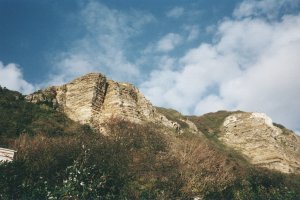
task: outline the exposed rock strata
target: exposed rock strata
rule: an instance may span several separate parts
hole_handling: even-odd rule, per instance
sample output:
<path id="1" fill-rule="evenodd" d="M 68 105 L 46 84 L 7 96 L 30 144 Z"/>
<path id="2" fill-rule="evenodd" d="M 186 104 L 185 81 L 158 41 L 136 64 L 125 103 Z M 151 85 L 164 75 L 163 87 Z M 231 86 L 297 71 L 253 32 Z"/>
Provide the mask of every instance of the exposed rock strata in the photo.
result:
<path id="1" fill-rule="evenodd" d="M 105 122 L 113 117 L 121 118 L 138 123 L 144 121 L 159 123 L 165 126 L 173 128 L 179 132 L 180 132 L 180 125 L 176 122 L 167 119 L 164 115 L 160 114 L 135 86 L 128 83 L 121 83 L 109 80 L 103 75 L 98 73 L 91 73 L 76 79 L 67 84 L 60 86 L 53 86 L 26 96 L 27 101 L 35 103 L 44 103 L 49 104 L 59 111 L 66 113 L 68 117 L 83 124 L 87 123 L 101 131 Z"/>
<path id="2" fill-rule="evenodd" d="M 2 161 L 3 162 L 8 162 L 13 160 L 14 159 L 14 155 L 16 152 L 15 150 L 3 148 L 0 148 L 0 165 Z"/>
<path id="3" fill-rule="evenodd" d="M 47 104 L 60 111 L 64 112 L 70 118 L 83 124 L 87 123 L 96 129 L 105 132 L 103 129 L 106 121 L 114 117 L 122 118 L 133 122 L 140 123 L 145 121 L 163 125 L 175 129 L 178 134 L 182 132 L 179 121 L 172 121 L 154 107 L 152 105 L 137 88 L 130 84 L 126 83 L 121 83 L 109 80 L 103 75 L 98 73 L 92 73 L 76 79 L 67 84 L 60 86 L 53 86 L 46 89 L 38 91 L 30 95 L 26 96 L 27 101 L 35 103 L 40 103 Z M 246 113 L 240 112 L 231 115 L 226 118 L 220 132 L 219 139 L 229 146 L 239 151 L 248 158 L 250 162 L 256 165 L 273 169 L 286 173 L 300 173 L 300 138 L 290 131 L 274 126 L 271 119 L 264 114 L 256 113 Z M 194 133 L 200 133 L 194 123 L 181 117 L 177 118 L 187 125 L 189 132 Z"/>
<path id="4" fill-rule="evenodd" d="M 227 145 L 239 151 L 247 157 L 252 164 L 280 171 L 286 173 L 300 173 L 300 138 L 290 131 L 274 126 L 271 119 L 263 113 L 236 113 L 227 117 L 223 123 L 222 132 L 219 138 L 222 141 Z"/>

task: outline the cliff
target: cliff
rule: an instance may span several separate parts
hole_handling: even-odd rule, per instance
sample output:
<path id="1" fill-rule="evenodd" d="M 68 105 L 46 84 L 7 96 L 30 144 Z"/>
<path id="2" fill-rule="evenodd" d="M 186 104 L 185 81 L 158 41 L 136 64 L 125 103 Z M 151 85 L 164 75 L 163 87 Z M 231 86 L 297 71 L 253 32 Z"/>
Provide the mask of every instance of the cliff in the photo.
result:
<path id="1" fill-rule="evenodd" d="M 250 113 L 241 112 L 230 115 L 226 118 L 221 128 L 221 132 L 219 139 L 228 146 L 242 153 L 252 164 L 287 173 L 300 173 L 300 138 L 291 131 L 288 130 L 283 127 L 273 125 L 271 118 L 261 113 Z"/>
<path id="2" fill-rule="evenodd" d="M 39 104 L 47 104 L 55 109 L 64 113 L 71 119 L 82 124 L 88 124 L 95 129 L 107 135 L 105 124 L 113 118 L 119 118 L 136 123 L 150 122 L 166 128 L 178 134 L 187 132 L 199 135 L 208 134 L 216 134 L 218 139 L 225 145 L 239 152 L 252 164 L 286 173 L 300 173 L 300 139 L 291 131 L 279 126 L 274 126 L 271 119 L 265 115 L 257 113 L 235 112 L 232 113 L 223 111 L 219 113 L 220 116 L 207 114 L 206 117 L 199 117 L 198 123 L 191 118 L 183 116 L 178 112 L 174 110 L 154 107 L 135 86 L 131 84 L 118 82 L 108 79 L 103 75 L 99 73 L 90 73 L 61 86 L 53 86 L 36 92 L 25 97 L 28 102 Z M 210 127 L 205 127 L 205 123 L 210 125 Z"/>
<path id="3" fill-rule="evenodd" d="M 137 88 L 131 84 L 127 83 L 122 83 L 107 79 L 105 76 L 99 73 L 90 73 L 61 86 L 53 86 L 36 92 L 25 97 L 28 102 L 37 103 L 45 103 L 60 111 L 65 113 L 68 117 L 75 121 L 85 124 L 89 124 L 93 127 L 105 133 L 104 126 L 105 122 L 115 117 L 121 118 L 129 121 L 139 123 L 145 121 L 156 123 L 174 129 L 180 134 L 181 130 L 179 123 L 167 119 L 164 115 L 159 113 Z"/>
<path id="4" fill-rule="evenodd" d="M 77 198 L 90 199 L 113 197 L 119 199 L 289 199 L 300 199 L 299 148 L 299 137 L 281 125 L 273 123 L 265 114 L 255 113 L 219 111 L 215 113 L 208 113 L 201 116 L 185 116 L 173 109 L 155 107 L 131 84 L 112 81 L 100 74 L 92 73 L 76 79 L 64 85 L 50 87 L 27 96 L 0 87 L 0 146 L 17 150 L 13 162 L 0 162 L 0 199 L 46 199 L 50 197 L 55 199 L 70 198 L 74 191 L 88 196 Z M 84 193 L 85 188 L 90 188 L 88 193 Z M 111 119 L 115 117 L 126 120 Z"/>

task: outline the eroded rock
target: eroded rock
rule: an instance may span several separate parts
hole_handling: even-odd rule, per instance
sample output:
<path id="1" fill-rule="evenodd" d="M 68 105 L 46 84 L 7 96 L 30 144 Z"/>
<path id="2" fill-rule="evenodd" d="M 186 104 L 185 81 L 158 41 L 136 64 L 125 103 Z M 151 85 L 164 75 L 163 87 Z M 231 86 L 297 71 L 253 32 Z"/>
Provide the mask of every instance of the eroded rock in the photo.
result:
<path id="1" fill-rule="evenodd" d="M 286 173 L 300 173 L 300 139 L 293 132 L 274 126 L 271 119 L 266 115 L 262 113 L 236 113 L 229 116 L 225 119 L 219 139 L 229 146 L 239 151 L 248 158 L 251 163 L 260 166 L 280 171 Z"/>
<path id="2" fill-rule="evenodd" d="M 36 92 L 25 97 L 27 101 L 35 103 L 44 103 L 49 104 L 54 108 L 65 113 L 70 118 L 83 124 L 86 123 L 99 130 L 104 131 L 103 126 L 104 123 L 112 118 L 117 117 L 137 123 L 145 121 L 159 123 L 163 125 L 174 129 L 178 132 L 180 132 L 180 125 L 176 122 L 170 120 L 160 113 L 159 114 L 152 105 L 136 87 L 128 83 L 122 83 L 109 80 L 103 75 L 99 73 L 91 73 L 76 79 L 62 86 L 53 86 Z"/>

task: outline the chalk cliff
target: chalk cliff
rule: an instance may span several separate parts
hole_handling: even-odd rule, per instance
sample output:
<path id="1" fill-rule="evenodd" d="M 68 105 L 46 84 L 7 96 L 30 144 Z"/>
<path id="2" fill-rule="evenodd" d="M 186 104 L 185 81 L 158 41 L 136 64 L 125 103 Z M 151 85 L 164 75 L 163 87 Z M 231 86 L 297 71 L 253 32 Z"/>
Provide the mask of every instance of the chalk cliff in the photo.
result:
<path id="1" fill-rule="evenodd" d="M 202 135 L 201 127 L 197 126 L 187 117 L 183 116 L 178 112 L 162 108 L 160 109 L 153 106 L 136 87 L 131 84 L 118 82 L 108 79 L 103 75 L 99 73 L 90 73 L 61 86 L 53 86 L 26 96 L 26 100 L 33 103 L 42 104 L 46 104 L 59 111 L 64 112 L 67 116 L 73 120 L 84 124 L 88 124 L 100 132 L 105 133 L 105 123 L 112 118 L 116 117 L 136 123 L 151 122 L 170 129 L 178 134 L 183 133 L 187 130 L 191 133 Z M 275 126 L 270 118 L 264 114 L 257 113 L 235 112 L 225 118 L 220 128 L 218 135 L 218 139 L 223 143 L 241 153 L 252 164 L 280 171 L 286 173 L 300 173 L 300 138 L 292 132 L 279 125 Z M 217 124 L 212 115 L 208 121 Z"/>
<path id="2" fill-rule="evenodd" d="M 26 100 L 33 103 L 45 103 L 60 111 L 64 112 L 70 118 L 83 124 L 87 123 L 98 130 L 103 131 L 103 124 L 108 120 L 114 117 L 123 118 L 123 119 L 138 123 L 145 121 L 157 123 L 175 129 L 179 134 L 181 128 L 179 124 L 166 118 L 164 115 L 160 114 L 136 87 L 128 83 L 122 83 L 107 79 L 105 76 L 99 73 L 90 73 L 61 86 L 53 86 L 26 96 Z"/>
<path id="3" fill-rule="evenodd" d="M 271 118 L 264 114 L 260 113 L 249 113 L 241 112 L 230 115 L 226 118 L 221 129 L 222 130 L 219 138 L 222 142 L 240 152 L 253 164 L 271 169 L 277 170 L 286 173 L 300 173 L 300 138 L 291 131 L 288 130 L 283 127 L 273 125 Z"/>

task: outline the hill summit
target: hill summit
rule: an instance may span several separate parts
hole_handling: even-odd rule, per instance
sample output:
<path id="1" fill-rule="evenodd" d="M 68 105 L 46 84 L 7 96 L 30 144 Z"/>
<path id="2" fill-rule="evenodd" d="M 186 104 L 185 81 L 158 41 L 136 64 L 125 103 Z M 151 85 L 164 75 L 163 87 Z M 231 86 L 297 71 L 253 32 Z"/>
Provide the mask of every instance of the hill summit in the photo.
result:
<path id="1" fill-rule="evenodd" d="M 90 73 L 61 86 L 52 86 L 43 90 L 38 91 L 25 97 L 28 102 L 40 104 L 45 103 L 57 110 L 65 113 L 69 118 L 82 124 L 88 124 L 100 132 L 105 133 L 105 125 L 111 118 L 119 118 L 136 123 L 150 122 L 170 128 L 179 134 L 186 130 L 195 134 L 202 135 L 201 126 L 197 125 L 197 121 L 192 121 L 189 117 L 183 116 L 179 113 L 174 117 L 164 109 L 159 109 L 153 106 L 136 87 L 131 84 L 118 82 L 108 79 L 103 75 L 99 73 Z M 240 152 L 253 164 L 280 171 L 286 173 L 300 173 L 300 140 L 297 135 L 281 126 L 274 126 L 271 119 L 264 114 L 239 112 L 229 114 L 222 122 L 218 128 L 219 133 L 215 137 L 222 143 Z"/>
<path id="2" fill-rule="evenodd" d="M 83 124 L 86 123 L 99 130 L 104 132 L 103 124 L 112 118 L 116 117 L 133 122 L 138 123 L 145 121 L 157 123 L 169 127 L 173 128 L 179 132 L 181 126 L 177 123 L 167 119 L 164 115 L 160 114 L 136 87 L 131 84 L 118 82 L 108 79 L 103 75 L 99 73 L 90 73 L 71 81 L 71 82 L 61 86 L 53 86 L 36 92 L 30 95 L 26 96 L 26 100 L 33 103 L 45 103 L 49 104 L 54 108 L 65 113 L 70 118 Z"/>
<path id="3" fill-rule="evenodd" d="M 12 162 L 0 162 L 0 199 L 173 199 L 300 199 L 300 139 L 297 135 L 280 124 L 274 123 L 266 114 L 240 111 L 220 111 L 199 116 L 185 116 L 175 110 L 153 106 L 134 85 L 110 80 L 100 73 L 90 73 L 61 86 L 52 86 L 25 96 L 17 92 L 0 87 L 0 147 L 16 150 Z"/>

